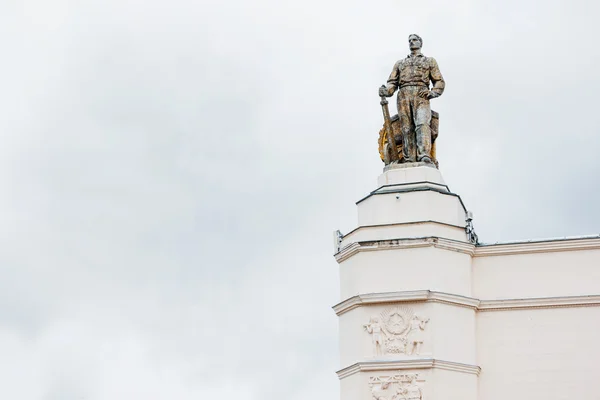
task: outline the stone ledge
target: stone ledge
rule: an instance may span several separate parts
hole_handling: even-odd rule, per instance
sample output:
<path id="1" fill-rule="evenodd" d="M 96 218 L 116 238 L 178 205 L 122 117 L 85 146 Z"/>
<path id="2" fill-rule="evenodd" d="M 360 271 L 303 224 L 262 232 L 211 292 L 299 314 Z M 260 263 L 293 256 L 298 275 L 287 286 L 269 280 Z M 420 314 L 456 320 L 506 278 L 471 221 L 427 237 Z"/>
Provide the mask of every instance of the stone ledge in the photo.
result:
<path id="1" fill-rule="evenodd" d="M 472 256 L 475 251 L 475 245 L 467 242 L 463 242 L 455 240 L 437 237 L 422 237 L 420 238 L 406 238 L 385 240 L 373 241 L 364 241 L 352 243 L 344 247 L 334 256 L 337 262 L 340 263 L 352 256 L 360 252 L 369 251 L 390 250 L 425 247 L 434 247 L 442 249 L 464 253 Z"/>
<path id="2" fill-rule="evenodd" d="M 352 235 L 361 230 L 382 228 L 403 226 L 412 225 L 433 224 L 458 229 L 464 232 L 465 230 L 465 226 L 456 225 L 438 221 L 432 220 L 415 220 L 417 221 L 394 223 L 385 224 L 369 225 L 365 225 L 359 226 L 348 232 L 343 235 L 344 239 Z"/>
<path id="3" fill-rule="evenodd" d="M 360 372 L 383 371 L 392 371 L 416 369 L 440 369 L 457 372 L 479 375 L 481 369 L 479 366 L 434 359 L 416 359 L 412 360 L 382 361 L 359 362 L 336 372 L 340 380 Z"/>
<path id="4" fill-rule="evenodd" d="M 502 311 L 509 310 L 532 309 L 572 308 L 581 307 L 591 307 L 600 306 L 600 295 L 584 295 L 580 296 L 567 296 L 540 298 L 518 299 L 488 300 L 481 301 L 477 311 L 483 312 L 486 311 Z"/>
<path id="5" fill-rule="evenodd" d="M 343 314 L 353 309 L 366 305 L 370 305 L 386 303 L 417 302 L 434 302 L 448 304 L 475 309 L 479 306 L 479 300 L 473 298 L 428 290 L 421 290 L 417 291 L 390 292 L 382 293 L 373 293 L 354 296 L 332 307 L 338 316 Z"/>
<path id="6" fill-rule="evenodd" d="M 533 309 L 567 308 L 600 306 L 600 295 L 565 296 L 555 297 L 493 300 L 484 300 L 447 293 L 424 290 L 412 291 L 377 293 L 362 294 L 351 297 L 339 303 L 332 307 L 335 313 L 339 316 L 358 307 L 390 303 L 417 302 L 431 302 L 469 308 L 479 312 Z"/>
<path id="7" fill-rule="evenodd" d="M 451 193 L 451 192 L 448 186 L 444 184 L 428 181 L 419 181 L 415 182 L 394 184 L 389 184 L 383 185 L 370 193 L 371 194 L 383 194 L 396 193 L 409 192 L 415 189 L 419 189 L 430 188 L 439 191 L 447 193 Z"/>
<path id="8" fill-rule="evenodd" d="M 600 237 L 575 239 L 560 239 L 536 242 L 528 242 L 505 244 L 489 244 L 476 246 L 471 243 L 431 236 L 432 237 L 408 238 L 403 238 L 375 241 L 364 241 L 352 243 L 344 247 L 334 256 L 338 264 L 361 251 L 371 251 L 423 247 L 430 246 L 447 250 L 461 252 L 476 257 L 485 257 L 509 255 L 589 250 L 600 250 Z M 422 223 L 430 221 L 418 221 L 417 223 Z"/>
<path id="9" fill-rule="evenodd" d="M 461 205 L 465 213 L 467 212 L 466 206 L 464 204 L 460 196 L 456 194 L 437 187 L 432 185 L 424 185 L 420 186 L 403 188 L 390 189 L 382 191 L 375 191 L 370 193 L 366 196 L 357 201 L 355 204 L 358 205 L 361 203 L 374 196 L 380 195 L 399 194 L 417 193 L 424 192 L 430 192 L 440 194 L 446 196 L 456 197 Z M 397 185 L 388 185 L 391 186 L 399 186 Z"/>
<path id="10" fill-rule="evenodd" d="M 596 250 L 600 249 L 600 237 L 592 238 L 555 239 L 543 241 L 513 243 L 497 244 L 487 244 L 477 246 L 473 255 L 474 257 L 497 256 L 518 254 L 541 253 L 586 250 Z"/>

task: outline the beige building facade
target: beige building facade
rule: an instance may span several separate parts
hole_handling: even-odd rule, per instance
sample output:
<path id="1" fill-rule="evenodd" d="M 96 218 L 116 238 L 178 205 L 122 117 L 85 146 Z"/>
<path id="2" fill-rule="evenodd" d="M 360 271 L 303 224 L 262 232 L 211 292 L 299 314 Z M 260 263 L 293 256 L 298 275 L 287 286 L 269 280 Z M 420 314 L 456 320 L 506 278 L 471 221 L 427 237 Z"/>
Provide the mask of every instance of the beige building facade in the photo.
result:
<path id="1" fill-rule="evenodd" d="M 341 301 L 333 307 L 339 318 L 341 400 L 465 400 L 600 399 L 600 368 L 596 365 L 600 350 L 600 236 L 486 245 L 476 244 L 469 234 L 467 211 L 459 196 L 451 192 L 437 168 L 402 165 L 384 172 L 378 179 L 378 188 L 358 203 L 358 228 L 337 237 L 335 258 L 339 265 Z"/>

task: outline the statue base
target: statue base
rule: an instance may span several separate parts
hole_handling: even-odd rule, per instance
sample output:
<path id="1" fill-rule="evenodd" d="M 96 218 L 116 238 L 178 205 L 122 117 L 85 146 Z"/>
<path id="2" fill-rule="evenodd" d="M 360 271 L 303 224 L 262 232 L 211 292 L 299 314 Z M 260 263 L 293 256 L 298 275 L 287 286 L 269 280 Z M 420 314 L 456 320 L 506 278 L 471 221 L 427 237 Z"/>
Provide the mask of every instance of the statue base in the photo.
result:
<path id="1" fill-rule="evenodd" d="M 459 196 L 451 192 L 438 169 L 425 166 L 394 168 L 384 172 L 378 177 L 377 188 L 357 202 L 358 214 L 358 228 L 342 237 L 340 248 L 359 242 L 378 240 L 393 240 L 401 238 L 434 237 L 463 242 L 468 242 L 465 230 L 466 224 L 466 211 Z"/>
<path id="2" fill-rule="evenodd" d="M 417 167 L 427 167 L 437 169 L 435 165 L 436 164 L 431 163 L 419 162 L 412 162 L 408 163 L 391 163 L 383 167 L 383 172 L 394 169 L 401 169 Z"/>
<path id="3" fill-rule="evenodd" d="M 384 168 L 383 172 L 377 179 L 378 187 L 394 185 L 409 185 L 413 187 L 421 186 L 427 183 L 433 184 L 442 189 L 449 192 L 440 172 L 434 165 L 427 163 L 420 162 L 416 163 L 390 164 Z"/>

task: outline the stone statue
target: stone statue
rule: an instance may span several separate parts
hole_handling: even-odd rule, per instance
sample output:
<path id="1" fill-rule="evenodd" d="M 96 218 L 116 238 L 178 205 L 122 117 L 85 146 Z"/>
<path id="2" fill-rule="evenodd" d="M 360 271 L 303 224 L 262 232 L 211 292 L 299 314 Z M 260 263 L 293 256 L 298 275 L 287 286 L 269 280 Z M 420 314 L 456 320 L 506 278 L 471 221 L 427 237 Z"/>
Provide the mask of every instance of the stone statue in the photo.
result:
<path id="1" fill-rule="evenodd" d="M 473 224 L 473 216 L 472 212 L 468 211 L 466 216 L 466 220 L 465 233 L 466 231 L 468 241 L 473 244 L 477 245 L 479 242 L 477 234 L 475 232 Z"/>
<path id="2" fill-rule="evenodd" d="M 417 383 L 417 374 L 411 376 L 410 382 L 398 388 L 396 394 L 392 398 L 392 400 L 423 400 L 423 395 L 422 390 Z"/>
<path id="3" fill-rule="evenodd" d="M 383 392 L 378 389 L 374 388 L 373 387 L 371 391 L 372 395 L 372 399 L 375 400 L 387 400 L 387 397 L 385 397 Z"/>
<path id="4" fill-rule="evenodd" d="M 380 314 L 370 317 L 368 324 L 362 325 L 364 329 L 371 337 L 373 348 L 373 356 L 379 356 L 389 354 L 405 354 L 410 355 L 419 353 L 424 340 L 424 334 L 425 326 L 429 319 L 422 316 L 417 316 L 412 309 L 406 307 L 395 306 L 383 309 Z"/>
<path id="5" fill-rule="evenodd" d="M 372 317 L 369 323 L 364 325 L 365 330 L 372 335 L 373 351 L 375 355 L 379 355 L 383 354 L 383 348 L 385 339 L 384 334 L 382 327 L 379 322 L 379 317 Z"/>
<path id="6" fill-rule="evenodd" d="M 390 386 L 391 382 L 389 377 L 380 379 L 374 378 L 378 381 L 375 383 L 371 382 L 370 384 L 371 392 L 373 400 L 388 400 L 388 396 L 385 396 L 387 390 Z M 373 380 L 373 378 L 370 379 Z"/>
<path id="7" fill-rule="evenodd" d="M 385 122 L 389 142 L 401 146 L 401 154 L 393 154 L 385 159 L 386 163 L 399 162 L 404 163 L 421 162 L 426 164 L 437 165 L 433 143 L 437 135 L 437 114 L 430 109 L 430 99 L 438 97 L 444 92 L 445 83 L 435 58 L 424 56 L 421 52 L 423 41 L 419 35 L 411 34 L 408 39 L 411 53 L 405 58 L 396 62 L 385 86 L 380 87 L 379 92 L 384 108 L 384 119 L 386 114 L 387 102 L 384 107 L 384 97 L 390 97 L 398 89 L 397 102 L 399 131 L 397 136 L 393 125 L 394 117 Z M 381 149 L 386 142 L 380 139 L 380 152 L 384 158 Z M 395 140 L 389 139 L 392 134 Z M 390 151 L 398 151 L 397 148 Z M 432 121 L 432 112 L 434 116 Z"/>
<path id="8" fill-rule="evenodd" d="M 424 340 L 424 335 L 425 325 L 429 320 L 429 318 L 425 319 L 415 315 L 411 321 L 410 326 L 410 330 L 407 337 L 407 349 L 406 354 L 410 355 L 414 354 L 419 355 L 420 353 L 420 348 Z"/>
<path id="9" fill-rule="evenodd" d="M 417 382 L 418 378 L 418 374 L 414 373 L 410 374 L 402 374 L 401 373 L 388 376 L 375 376 L 369 377 L 369 388 L 370 388 L 373 400 L 423 400 L 423 390 Z"/>

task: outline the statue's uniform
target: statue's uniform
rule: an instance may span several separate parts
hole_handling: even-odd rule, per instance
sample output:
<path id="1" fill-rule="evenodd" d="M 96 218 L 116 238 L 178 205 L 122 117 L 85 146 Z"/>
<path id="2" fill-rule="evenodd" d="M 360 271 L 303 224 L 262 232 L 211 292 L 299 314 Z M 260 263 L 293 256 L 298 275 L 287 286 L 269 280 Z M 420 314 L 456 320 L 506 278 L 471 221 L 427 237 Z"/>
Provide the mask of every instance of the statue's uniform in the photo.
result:
<path id="1" fill-rule="evenodd" d="M 425 161 L 431 161 L 431 148 L 432 144 L 430 124 L 431 120 L 431 111 L 429 99 L 420 97 L 419 92 L 429 89 L 429 82 L 433 84 L 431 92 L 435 98 L 439 96 L 444 92 L 445 83 L 435 59 L 421 54 L 411 55 L 395 63 L 392 73 L 387 82 L 388 95 L 391 96 L 398 88 L 397 105 L 403 139 L 403 152 L 404 162 Z"/>

